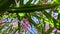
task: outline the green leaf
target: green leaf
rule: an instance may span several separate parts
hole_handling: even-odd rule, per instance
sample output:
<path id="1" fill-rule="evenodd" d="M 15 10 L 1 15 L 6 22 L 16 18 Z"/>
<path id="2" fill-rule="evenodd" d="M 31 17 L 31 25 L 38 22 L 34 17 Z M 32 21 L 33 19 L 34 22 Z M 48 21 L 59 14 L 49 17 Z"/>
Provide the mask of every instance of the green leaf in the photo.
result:
<path id="1" fill-rule="evenodd" d="M 25 16 L 25 13 L 18 13 L 20 17 L 21 15 L 21 17 Z"/>
<path id="2" fill-rule="evenodd" d="M 30 6 L 26 5 L 28 6 L 24 6 L 17 8 L 11 8 L 16 10 L 10 10 L 7 12 L 12 13 L 28 13 L 37 11 L 41 11 L 45 9 L 48 9 L 59 6 L 60 4 L 59 4 L 55 3 L 57 4 L 53 4 L 43 5 L 38 5 Z"/>
<path id="3" fill-rule="evenodd" d="M 20 6 L 23 6 L 24 5 L 23 2 L 25 0 L 19 0 L 20 2 Z"/>

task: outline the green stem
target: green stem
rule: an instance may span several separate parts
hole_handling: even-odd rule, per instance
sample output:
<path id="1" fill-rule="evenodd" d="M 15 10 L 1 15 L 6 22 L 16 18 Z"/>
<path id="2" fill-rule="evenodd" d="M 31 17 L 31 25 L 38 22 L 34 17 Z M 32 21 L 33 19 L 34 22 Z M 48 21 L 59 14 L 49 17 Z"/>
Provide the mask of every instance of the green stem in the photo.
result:
<path id="1" fill-rule="evenodd" d="M 19 13 L 16 13 L 18 18 L 18 33 L 20 34 L 20 20 L 21 22 L 20 17 L 18 14 Z"/>
<path id="2" fill-rule="evenodd" d="M 28 13 L 26 12 L 30 13 L 29 12 L 41 11 L 45 9 L 48 9 L 56 7 L 60 5 L 60 4 L 49 4 L 47 5 L 37 5 L 27 6 L 29 5 L 25 6 L 24 6 L 16 8 L 17 7 L 13 8 L 15 7 L 9 9 L 8 12 L 11 13 Z M 14 10 L 9 10 L 11 9 L 16 9 Z"/>

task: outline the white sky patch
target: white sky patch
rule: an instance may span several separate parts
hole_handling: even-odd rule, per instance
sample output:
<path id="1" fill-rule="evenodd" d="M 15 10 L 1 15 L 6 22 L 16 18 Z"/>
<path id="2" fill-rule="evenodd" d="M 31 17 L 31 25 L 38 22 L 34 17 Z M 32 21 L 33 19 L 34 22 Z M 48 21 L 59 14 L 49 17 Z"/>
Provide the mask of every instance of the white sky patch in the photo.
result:
<path id="1" fill-rule="evenodd" d="M 51 2 L 53 0 L 48 0 L 48 2 Z"/>
<path id="2" fill-rule="evenodd" d="M 15 0 L 16 6 L 19 7 L 20 3 L 20 1 L 17 2 L 17 0 Z M 36 0 L 36 2 L 34 3 L 35 0 L 32 0 L 31 4 L 34 4 L 32 3 L 37 4 L 39 1 L 40 0 Z M 30 0 L 24 0 L 23 4 L 24 3 L 25 4 Z M 51 2 L 53 0 L 48 0 L 48 2 Z"/>
<path id="3" fill-rule="evenodd" d="M 34 2 L 34 0 L 30 3 L 33 4 Z"/>
<path id="4" fill-rule="evenodd" d="M 24 4 L 25 4 L 30 0 L 24 0 Z"/>
<path id="5" fill-rule="evenodd" d="M 33 4 L 37 4 L 39 1 L 40 0 L 38 0 Z"/>

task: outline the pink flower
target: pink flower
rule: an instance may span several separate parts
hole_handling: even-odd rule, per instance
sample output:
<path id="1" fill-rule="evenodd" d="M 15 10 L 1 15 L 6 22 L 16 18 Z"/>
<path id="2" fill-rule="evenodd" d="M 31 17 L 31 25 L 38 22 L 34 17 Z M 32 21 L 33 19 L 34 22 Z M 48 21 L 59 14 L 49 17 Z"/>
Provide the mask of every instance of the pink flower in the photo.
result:
<path id="1" fill-rule="evenodd" d="M 0 21 L 1 24 L 5 23 L 5 20 L 3 19 L 1 20 Z"/>
<path id="2" fill-rule="evenodd" d="M 0 22 L 1 24 L 1 19 Z"/>
<path id="3" fill-rule="evenodd" d="M 24 30 L 26 30 L 30 29 L 30 25 L 28 20 L 24 18 L 23 18 L 21 22 L 22 27 L 26 29 Z"/>
<path id="4" fill-rule="evenodd" d="M 49 24 L 46 24 L 45 27 L 46 31 L 45 29 L 46 32 L 49 28 Z"/>
<path id="5" fill-rule="evenodd" d="M 55 27 L 52 32 L 56 32 L 57 30 Z"/>
<path id="6" fill-rule="evenodd" d="M 53 32 L 49 33 L 52 34 L 52 33 Z"/>
<path id="7" fill-rule="evenodd" d="M 0 21 L 3 23 L 6 21 L 3 19 Z"/>
<path id="8" fill-rule="evenodd" d="M 50 4 L 47 2 L 42 2 L 42 4 Z"/>

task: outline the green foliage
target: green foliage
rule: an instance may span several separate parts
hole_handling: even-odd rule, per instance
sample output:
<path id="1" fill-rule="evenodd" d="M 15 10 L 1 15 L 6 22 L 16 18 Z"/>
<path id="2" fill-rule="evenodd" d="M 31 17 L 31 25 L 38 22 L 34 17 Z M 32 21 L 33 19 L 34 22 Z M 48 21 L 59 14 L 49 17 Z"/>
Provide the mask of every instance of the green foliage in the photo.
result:
<path id="1" fill-rule="evenodd" d="M 41 33 L 44 34 L 44 33 L 49 34 L 50 32 L 52 32 L 53 29 L 53 27 L 56 27 L 57 29 L 60 30 L 60 9 L 57 10 L 57 8 L 59 8 L 60 5 L 60 0 L 53 0 L 53 1 L 51 1 L 49 4 L 44 4 L 42 2 L 46 2 L 47 1 L 39 0 L 39 2 L 37 4 L 34 4 L 37 0 L 34 0 L 34 3 L 32 4 L 31 3 L 33 0 L 29 0 L 29 1 L 28 0 L 25 0 L 28 1 L 26 4 L 23 3 L 24 2 L 24 0 L 17 0 L 17 2 L 20 1 L 19 7 L 15 7 L 16 5 L 14 0 L 0 0 L 0 14 L 1 16 L 0 16 L 0 20 L 4 17 L 5 18 L 11 17 L 13 20 L 15 18 L 18 17 L 18 26 L 15 28 L 15 31 L 12 33 L 15 34 L 18 31 L 20 32 L 20 29 L 21 29 L 20 22 L 22 18 L 25 18 L 29 20 L 31 26 L 33 24 L 35 27 L 38 30 L 39 34 Z M 6 33 L 7 31 L 9 33 L 12 31 L 12 28 L 11 27 L 12 25 L 8 26 L 10 23 L 7 23 L 3 25 L 0 25 L 0 29 L 1 31 L 0 32 L 2 34 Z M 58 13 L 58 19 L 55 19 L 51 16 L 52 11 L 54 12 L 56 9 Z M 31 16 L 34 16 L 40 20 L 43 20 L 37 24 L 31 19 Z M 50 26 L 51 28 L 47 32 L 45 32 L 45 25 L 48 22 L 48 24 L 50 24 Z M 5 26 L 8 26 L 9 27 L 7 30 L 3 31 L 2 30 Z M 46 12 L 45 10 L 47 9 L 51 9 L 49 13 Z M 5 13 L 8 12 L 8 14 L 7 15 L 3 13 Z M 38 13 L 35 13 L 36 11 L 39 12 L 39 14 Z M 44 26 L 41 25 L 44 24 Z M 35 14 L 38 14 L 38 15 Z M 42 12 L 40 13 L 40 12 Z M 52 26 L 54 26 L 52 27 Z M 12 5 L 12 6 L 11 6 Z M 11 7 L 10 6 L 11 6 Z M 39 15 L 39 16 L 38 15 Z M 52 26 L 51 25 L 52 25 Z"/>

